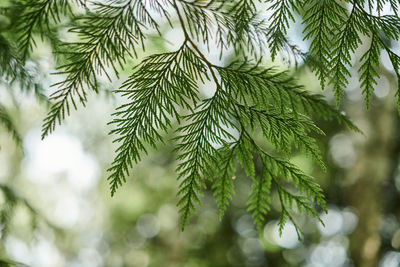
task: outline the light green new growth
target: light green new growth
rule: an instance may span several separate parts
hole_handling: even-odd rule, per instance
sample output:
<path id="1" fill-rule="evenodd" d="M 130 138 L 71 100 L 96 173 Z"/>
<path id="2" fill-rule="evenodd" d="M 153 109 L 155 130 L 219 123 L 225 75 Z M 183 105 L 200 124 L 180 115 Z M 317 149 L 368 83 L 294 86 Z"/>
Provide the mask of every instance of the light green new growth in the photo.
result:
<path id="1" fill-rule="evenodd" d="M 15 4 L 2 12 L 11 17 L 11 9 L 24 24 L 0 32 L 0 45 L 10 50 L 16 42 L 20 44 L 19 53 L 12 58 L 0 50 L 0 65 L 3 75 L 31 86 L 29 76 L 24 75 L 24 60 L 28 57 L 38 35 L 50 41 L 56 55 L 62 63 L 57 74 L 63 77 L 62 81 L 54 85 L 58 88 L 51 98 L 54 103 L 44 122 L 43 139 L 70 113 L 71 104 L 76 110 L 76 102 L 86 103 L 88 90 L 101 91 L 97 78 L 101 74 L 112 80 L 119 77 L 119 73 L 127 58 L 137 57 L 139 49 L 146 47 L 146 38 L 155 33 L 162 35 L 160 23 L 164 22 L 182 31 L 183 41 L 175 51 L 148 56 L 131 71 L 131 75 L 116 92 L 125 99 L 125 103 L 117 109 L 110 124 L 118 146 L 115 159 L 108 170 L 112 196 L 126 180 L 134 163 L 138 163 L 150 148 L 157 148 L 165 142 L 164 134 L 175 130 L 174 144 L 178 162 L 177 172 L 180 183 L 178 207 L 182 218 L 182 230 L 195 212 L 207 183 L 211 184 L 222 219 L 234 194 L 234 178 L 244 172 L 253 182 L 247 205 L 259 230 L 263 227 L 265 217 L 271 208 L 271 192 L 276 190 L 281 205 L 280 234 L 287 221 L 292 221 L 300 237 L 302 230 L 295 221 L 294 213 L 304 213 L 320 220 L 319 209 L 326 211 L 326 205 L 321 188 L 312 178 L 289 161 L 294 149 L 308 155 L 324 169 L 324 164 L 314 136 L 324 134 L 314 123 L 314 119 L 335 120 L 355 131 L 359 131 L 346 116 L 326 102 L 321 95 L 311 94 L 287 72 L 264 66 L 264 58 L 269 54 L 273 60 L 281 54 L 305 59 L 320 81 L 322 88 L 331 87 L 339 102 L 347 86 L 356 50 L 364 43 L 368 46 L 359 60 L 360 85 L 368 108 L 379 78 L 380 56 L 387 53 L 398 78 L 400 77 L 400 57 L 392 50 L 391 41 L 398 40 L 400 34 L 399 3 L 394 0 L 311 0 L 225 0 L 153 0 L 95 1 L 15 0 Z M 309 51 L 302 51 L 289 42 L 288 33 L 294 22 L 304 25 L 303 37 L 309 44 Z M 232 51 L 237 59 L 230 63 L 218 65 L 209 60 L 208 51 L 217 49 L 221 59 Z M 63 44 L 57 37 L 57 25 L 63 22 L 75 36 L 76 40 Z M 203 98 L 198 85 L 207 82 L 215 91 L 210 98 Z M 0 118 L 13 133 L 13 127 L 0 108 Z M 392 15 L 381 15 L 387 5 L 392 9 Z M 11 38 L 13 31 L 18 33 L 18 41 Z M 400 108 L 400 85 L 396 94 Z M 258 133 L 262 134 L 262 141 L 255 137 Z"/>

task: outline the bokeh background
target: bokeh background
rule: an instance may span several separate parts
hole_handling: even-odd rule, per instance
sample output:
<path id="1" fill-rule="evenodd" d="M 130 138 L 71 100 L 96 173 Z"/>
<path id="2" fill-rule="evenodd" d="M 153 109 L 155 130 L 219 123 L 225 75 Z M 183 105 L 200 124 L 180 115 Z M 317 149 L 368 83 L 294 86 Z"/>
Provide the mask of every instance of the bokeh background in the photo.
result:
<path id="1" fill-rule="evenodd" d="M 323 188 L 326 195 L 329 213 L 322 215 L 325 227 L 316 221 L 301 215 L 296 217 L 306 236 L 299 241 L 293 226 L 288 222 L 281 237 L 278 233 L 277 224 L 280 209 L 277 197 L 273 191 L 272 211 L 268 214 L 263 233 L 259 235 L 246 208 L 251 182 L 240 169 L 235 179 L 236 193 L 224 219 L 219 221 L 218 212 L 212 192 L 206 191 L 202 198 L 203 204 L 184 232 L 180 231 L 176 195 L 178 184 L 175 172 L 176 164 L 172 141 L 157 151 L 152 151 L 131 172 L 126 184 L 111 199 L 106 171 L 113 159 L 115 147 L 108 133 L 111 129 L 108 123 L 115 108 L 123 101 L 111 93 L 129 74 L 132 67 L 148 54 L 172 50 L 181 44 L 182 32 L 166 25 L 162 28 L 163 38 L 154 36 L 147 41 L 146 50 L 139 58 L 128 62 L 121 79 L 111 83 L 101 76 L 102 90 L 99 95 L 90 95 L 87 107 L 78 109 L 51 135 L 41 141 L 41 125 L 48 108 L 46 101 L 39 100 L 30 92 L 21 92 L 16 84 L 12 86 L 3 78 L 0 83 L 0 100 L 9 112 L 23 137 L 22 147 L 17 146 L 4 128 L 0 129 L 0 256 L 34 267 L 76 267 L 181 266 L 190 267 L 213 266 L 292 266 L 318 267 L 361 266 L 400 267 L 400 122 L 394 96 L 397 82 L 388 58 L 382 53 L 380 76 L 369 111 L 365 106 L 359 85 L 358 67 L 361 54 L 369 43 L 367 38 L 354 57 L 355 68 L 340 107 L 365 134 L 355 134 L 333 122 L 317 121 L 326 134 L 318 139 L 328 168 L 325 173 L 308 158 L 295 152 L 292 160 L 308 173 L 313 175 Z M 49 43 L 38 38 L 38 44 L 26 66 L 50 94 L 54 89 L 49 86 L 63 77 L 49 74 L 55 71 L 56 66 Z M 307 89 L 324 95 L 334 106 L 334 98 L 330 89 L 320 92 L 319 83 L 301 59 L 296 66 L 284 55 L 275 62 L 266 61 L 266 65 L 277 65 L 284 69 L 290 69 Z M 294 24 L 288 35 L 299 48 L 306 50 L 309 43 L 301 41 L 302 24 Z M 224 64 L 229 60 L 229 53 L 220 63 L 215 52 L 205 51 L 213 62 Z M 198 83 L 204 95 L 210 94 L 210 85 Z M 59 33 L 61 40 L 72 38 L 60 27 Z M 400 45 L 393 42 L 392 46 L 398 53 Z"/>

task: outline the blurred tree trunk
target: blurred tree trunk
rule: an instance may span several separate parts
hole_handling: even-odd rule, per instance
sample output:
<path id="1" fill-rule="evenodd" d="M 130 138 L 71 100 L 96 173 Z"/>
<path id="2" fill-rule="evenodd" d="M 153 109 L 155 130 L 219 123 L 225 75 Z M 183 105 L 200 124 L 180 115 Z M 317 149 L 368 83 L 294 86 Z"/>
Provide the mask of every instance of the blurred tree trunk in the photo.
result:
<path id="1" fill-rule="evenodd" d="M 354 137 L 355 150 L 358 152 L 356 161 L 353 167 L 348 169 L 346 174 L 347 180 L 352 182 L 346 193 L 346 197 L 350 205 L 356 209 L 358 218 L 358 223 L 357 227 L 351 236 L 350 244 L 351 257 L 356 267 L 374 267 L 378 266 L 379 257 L 379 251 L 381 246 L 380 227 L 383 217 L 385 194 L 383 190 L 384 184 L 389 181 L 397 164 L 398 128 L 398 115 L 394 98 L 390 95 L 381 100 L 376 100 L 369 110 L 367 110 L 363 101 L 361 101 L 357 104 L 352 103 L 348 108 L 351 118 L 358 123 L 366 136 L 359 135 Z"/>

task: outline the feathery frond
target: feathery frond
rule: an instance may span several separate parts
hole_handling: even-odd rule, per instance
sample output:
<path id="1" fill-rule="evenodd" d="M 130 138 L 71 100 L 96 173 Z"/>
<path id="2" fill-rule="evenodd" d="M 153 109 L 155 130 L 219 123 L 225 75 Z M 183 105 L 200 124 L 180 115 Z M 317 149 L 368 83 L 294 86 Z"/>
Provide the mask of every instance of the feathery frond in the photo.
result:
<path id="1" fill-rule="evenodd" d="M 132 49 L 136 56 L 136 45 L 139 44 L 143 47 L 145 38 L 144 29 L 147 26 L 158 29 L 158 25 L 147 9 L 142 0 L 128 1 L 110 1 L 105 4 L 95 3 L 95 12 L 90 12 L 83 17 L 78 17 L 79 24 L 70 31 L 77 33 L 80 40 L 76 42 L 64 44 L 67 48 L 62 53 L 66 55 L 68 63 L 60 67 L 58 74 L 66 75 L 66 78 L 62 81 L 53 85 L 59 88 L 53 95 L 51 99 L 55 102 L 51 108 L 49 113 L 44 122 L 42 134 L 42 139 L 54 130 L 57 123 L 60 123 L 70 112 L 70 102 L 75 109 L 77 108 L 75 97 L 84 105 L 87 100 L 87 89 L 97 92 L 98 88 L 97 75 L 105 75 L 111 80 L 108 70 L 111 68 L 118 77 L 118 72 L 117 67 L 122 66 L 125 62 L 125 56 L 130 55 Z M 168 14 L 160 5 L 151 0 L 151 7 L 164 15 Z"/>
<path id="2" fill-rule="evenodd" d="M 271 201 L 270 194 L 272 177 L 268 168 L 264 163 L 262 169 L 262 170 L 260 175 L 254 178 L 253 179 L 252 189 L 250 194 L 248 204 L 247 202 L 248 207 L 248 211 L 252 212 L 254 220 L 259 232 L 261 232 L 265 220 L 265 216 L 270 210 L 270 205 Z"/>
<path id="3" fill-rule="evenodd" d="M 320 80 L 321 86 L 324 89 L 326 80 L 329 76 L 329 62 L 331 49 L 334 46 L 332 32 L 339 29 L 346 13 L 346 9 L 334 0 L 316 0 L 311 2 L 309 8 L 305 10 L 303 22 L 306 26 L 303 33 L 305 33 L 304 40 L 311 39 L 310 49 L 311 55 L 319 62 L 315 66 L 311 66 Z"/>
<path id="4" fill-rule="evenodd" d="M 351 0 L 341 2 L 333 0 L 270 0 L 266 1 L 246 0 L 126 0 L 90 1 L 20 0 L 19 27 L 0 31 L 0 67 L 2 77 L 18 81 L 26 87 L 39 86 L 25 69 L 25 62 L 34 44 L 34 35 L 50 36 L 55 39 L 53 51 L 62 63 L 57 74 L 63 76 L 63 80 L 54 85 L 57 89 L 52 96 L 53 104 L 44 122 L 42 138 L 52 132 L 79 102 L 85 106 L 88 93 L 101 91 L 99 76 L 105 76 L 111 81 L 117 79 L 128 58 L 137 58 L 140 50 L 145 50 L 149 35 L 156 33 L 163 35 L 162 21 L 182 31 L 184 40 L 176 51 L 147 56 L 134 68 L 130 76 L 117 91 L 126 102 L 115 111 L 111 124 L 118 148 L 108 176 L 112 196 L 126 180 L 134 163 L 138 163 L 150 149 L 156 149 L 165 142 L 164 134 L 175 130 L 175 151 L 179 163 L 177 169 L 179 181 L 178 202 L 183 230 L 195 212 L 208 180 L 215 195 L 221 220 L 227 210 L 234 193 L 234 178 L 239 170 L 252 180 L 252 185 L 248 205 L 258 229 L 262 229 L 265 217 L 271 207 L 270 193 L 276 189 L 281 203 L 280 233 L 286 221 L 292 221 L 300 237 L 302 227 L 295 222 L 294 212 L 305 213 L 320 220 L 318 209 L 327 210 L 322 190 L 313 179 L 290 162 L 294 150 L 310 155 L 323 169 L 324 165 L 314 136 L 324 134 L 314 123 L 315 118 L 338 121 L 354 131 L 360 131 L 344 114 L 327 103 L 321 95 L 311 93 L 295 79 L 289 71 L 281 71 L 263 64 L 268 48 L 273 61 L 281 53 L 290 51 L 304 60 L 316 74 L 322 88 L 331 86 L 339 103 L 349 81 L 350 71 L 356 60 L 354 55 L 365 39 L 369 42 L 360 60 L 360 84 L 368 107 L 379 76 L 379 58 L 382 53 L 387 53 L 398 78 L 400 77 L 400 59 L 391 46 L 391 42 L 399 39 L 400 31 L 399 6 L 396 0 Z M 303 39 L 309 41 L 309 51 L 303 51 L 290 41 L 287 35 L 289 28 L 297 22 L 304 24 Z M 75 40 L 60 46 L 56 30 L 64 15 L 70 19 Z M 213 64 L 203 51 L 202 47 L 219 52 L 220 60 L 227 53 L 233 53 L 237 60 L 229 64 Z M 199 84 L 206 81 L 216 88 L 214 95 L 204 98 Z M 20 48 L 24 53 L 14 53 L 12 31 L 18 32 Z M 390 5 L 395 15 L 383 15 L 384 5 Z M 81 5 L 80 16 L 72 9 L 73 3 Z M 271 12 L 271 17 L 263 17 L 263 12 Z M 400 84 L 397 95 L 400 108 Z M 258 145 L 258 138 L 262 138 L 264 145 Z M 171 11 L 175 13 L 177 20 L 173 20 Z"/>
<path id="5" fill-rule="evenodd" d="M 22 12 L 17 21 L 17 30 L 19 34 L 18 42 L 23 53 L 23 59 L 27 58 L 30 51 L 36 44 L 33 36 L 37 31 L 41 36 L 45 31 L 49 32 L 52 23 L 57 23 L 61 21 L 61 16 L 71 12 L 71 7 L 68 0 L 37 0 L 33 1 L 25 0 L 20 3 L 18 7 Z"/>
<path id="6" fill-rule="evenodd" d="M 271 5 L 267 9 L 272 13 L 270 21 L 271 21 L 269 28 L 269 36 L 268 40 L 271 52 L 271 56 L 273 60 L 281 49 L 286 46 L 288 41 L 286 36 L 287 30 L 290 26 L 290 21 L 295 22 L 294 12 L 297 12 L 298 6 L 297 0 L 269 0 L 265 1 Z"/>
<path id="7" fill-rule="evenodd" d="M 315 126 L 310 119 L 302 115 L 298 115 L 297 118 L 290 114 L 286 113 L 281 113 L 273 109 L 273 108 L 268 111 L 257 110 L 256 108 L 237 105 L 237 109 L 240 117 L 249 122 L 249 123 L 254 131 L 255 125 L 259 125 L 265 138 L 271 142 L 275 146 L 278 151 L 283 152 L 287 155 L 290 155 L 292 146 L 293 145 L 297 148 L 311 155 L 314 160 L 325 170 L 325 167 L 321 157 L 319 149 L 314 139 L 309 136 L 310 133 L 315 133 L 323 135 L 322 130 Z"/>
<path id="8" fill-rule="evenodd" d="M 182 230 L 195 210 L 194 203 L 201 204 L 198 196 L 202 194 L 202 190 L 205 186 L 205 179 L 212 177 L 211 170 L 217 159 L 217 147 L 226 145 L 229 140 L 234 139 L 234 136 L 226 129 L 235 127 L 231 120 L 230 107 L 229 99 L 221 92 L 219 88 L 213 97 L 203 101 L 198 105 L 193 113 L 184 117 L 187 124 L 177 129 L 181 134 L 176 139 L 179 143 L 176 147 L 176 151 L 181 152 L 177 158 L 180 162 L 177 169 L 181 182 L 178 194 L 181 198 L 178 203 L 182 217 Z"/>
<path id="9" fill-rule="evenodd" d="M 304 212 L 308 215 L 317 219 L 323 224 L 318 213 L 312 203 L 318 204 L 327 213 L 326 204 L 322 191 L 319 186 L 311 177 L 307 175 L 290 162 L 271 155 L 258 146 L 254 141 L 249 140 L 250 146 L 253 151 L 258 154 L 262 161 L 262 170 L 263 180 L 255 181 L 254 188 L 263 191 L 269 191 L 271 180 L 276 187 L 278 191 L 281 207 L 281 217 L 279 223 L 279 230 L 281 235 L 284 226 L 287 220 L 291 221 L 296 229 L 299 239 L 302 235 L 301 229 L 290 213 L 296 207 L 298 212 Z M 263 202 L 254 206 L 255 200 L 250 200 L 250 206 L 259 229 L 260 230 L 266 213 L 269 209 L 269 205 L 270 201 L 269 197 L 264 197 Z M 289 192 L 279 181 L 282 180 L 293 183 L 293 185 L 299 190 L 297 195 Z M 246 131 L 247 138 L 250 138 Z M 267 184 L 262 185 L 262 182 Z M 294 207 L 293 203 L 297 204 Z"/>
<path id="10" fill-rule="evenodd" d="M 343 123 L 352 130 L 359 131 L 359 129 L 343 114 L 331 106 L 323 100 L 323 96 L 316 94 L 311 94 L 303 89 L 303 86 L 297 84 L 295 80 L 289 76 L 287 72 L 277 72 L 272 68 L 264 68 L 257 64 L 253 64 L 245 62 L 235 62 L 225 68 L 217 68 L 220 75 L 222 84 L 227 87 L 227 92 L 232 95 L 247 106 L 252 104 L 267 110 L 271 105 L 283 112 L 289 110 L 295 114 L 303 111 L 305 115 L 318 117 L 327 120 L 336 120 L 340 123 Z"/>
<path id="11" fill-rule="evenodd" d="M 360 10 L 357 8 L 356 1 L 353 1 L 353 6 L 350 13 L 340 26 L 341 30 L 333 39 L 333 48 L 331 52 L 330 71 L 333 74 L 329 84 L 332 84 L 333 88 L 338 104 L 344 92 L 344 87 L 348 85 L 347 77 L 350 77 L 349 67 L 351 64 L 352 55 L 362 42 L 359 33 L 368 34 L 368 30 L 364 24 L 360 21 Z"/>
<path id="12" fill-rule="evenodd" d="M 379 42 L 376 42 L 375 38 L 377 38 L 376 33 L 373 32 L 369 49 L 365 52 L 361 58 L 362 64 L 359 70 L 361 73 L 360 77 L 361 87 L 363 89 L 362 93 L 364 94 L 367 107 L 369 107 L 370 99 L 373 90 L 375 85 L 378 85 L 376 80 L 379 76 L 375 66 L 379 67 L 380 63 L 379 64 L 379 59 L 381 48 L 382 48 Z"/>
<path id="13" fill-rule="evenodd" d="M 221 221 L 223 217 L 231 199 L 232 199 L 234 192 L 234 183 L 236 168 L 235 160 L 235 156 L 237 148 L 237 142 L 232 147 L 222 146 L 217 153 L 217 162 L 219 163 L 216 167 L 215 181 L 212 186 L 219 210 L 219 217 Z"/>
<path id="14" fill-rule="evenodd" d="M 5 37 L 0 33 L 0 83 L 5 83 L 8 88 L 12 85 L 17 84 L 20 89 L 24 91 L 32 91 L 40 99 L 46 99 L 43 93 L 43 88 L 37 78 L 32 71 L 28 71 L 23 61 L 21 56 L 17 52 L 17 50 L 13 44 Z"/>
<path id="15" fill-rule="evenodd" d="M 130 102 L 120 107 L 114 115 L 118 117 L 111 122 L 116 128 L 110 132 L 121 136 L 114 141 L 121 144 L 117 151 L 119 153 L 109 170 L 111 173 L 109 179 L 111 183 L 111 191 L 113 195 L 116 190 L 125 180 L 125 178 L 129 173 L 128 169 L 132 166 L 132 161 L 136 162 L 140 161 L 142 152 L 147 153 L 145 143 L 155 148 L 157 142 L 163 142 L 163 137 L 159 134 L 159 130 L 166 132 L 171 127 L 173 118 L 180 120 L 180 115 L 177 107 L 190 108 L 192 104 L 198 102 L 196 78 L 200 77 L 204 71 L 204 67 L 198 57 L 184 44 L 178 51 L 162 54 L 154 55 L 144 60 L 136 69 L 133 75 L 125 82 L 123 86 L 118 92 L 127 98 Z"/>

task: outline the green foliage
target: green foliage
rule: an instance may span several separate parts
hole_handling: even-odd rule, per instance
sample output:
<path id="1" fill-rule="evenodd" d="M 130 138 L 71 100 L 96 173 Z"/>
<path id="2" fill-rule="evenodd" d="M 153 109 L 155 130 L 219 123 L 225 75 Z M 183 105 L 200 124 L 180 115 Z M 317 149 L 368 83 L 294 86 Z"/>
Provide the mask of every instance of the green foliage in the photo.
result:
<path id="1" fill-rule="evenodd" d="M 177 172 L 180 183 L 178 194 L 183 229 L 201 201 L 200 197 L 210 182 L 222 218 L 234 194 L 234 178 L 244 172 L 253 182 L 248 205 L 259 231 L 270 208 L 272 189 L 278 193 L 281 205 L 280 233 L 286 221 L 292 221 L 300 237 L 301 229 L 294 219 L 294 213 L 304 213 L 320 220 L 317 206 L 326 211 L 322 190 L 314 180 L 289 161 L 294 151 L 299 151 L 311 157 L 324 169 L 324 165 L 314 136 L 324 134 L 314 123 L 315 119 L 335 120 L 355 131 L 360 131 L 346 116 L 326 102 L 321 95 L 309 93 L 289 72 L 265 66 L 265 56 L 268 49 L 273 60 L 286 52 L 308 59 L 322 87 L 331 86 L 339 102 L 347 85 L 355 51 L 369 38 L 368 47 L 360 59 L 360 84 L 368 107 L 378 78 L 379 60 L 382 51 L 388 53 L 396 75 L 400 77 L 400 58 L 391 48 L 390 42 L 399 38 L 400 22 L 398 15 L 398 2 L 394 0 L 357 0 L 349 1 L 325 0 L 305 1 L 299 0 L 267 1 L 245 0 L 174 0 L 156 1 L 133 0 L 97 2 L 37 0 L 33 1 L 16 1 L 21 27 L 13 28 L 18 34 L 21 54 L 17 61 L 21 69 L 34 43 L 33 33 L 48 38 L 55 48 L 54 53 L 63 60 L 58 73 L 64 80 L 54 85 L 59 89 L 51 96 L 54 102 L 44 123 L 43 139 L 70 113 L 70 107 L 77 108 L 76 101 L 86 104 L 88 91 L 98 92 L 102 88 L 97 78 L 104 75 L 110 80 L 119 79 L 119 73 L 128 58 L 139 57 L 140 47 L 146 48 L 146 38 L 156 32 L 161 35 L 160 25 L 163 21 L 183 32 L 184 41 L 176 51 L 150 55 L 133 68 L 131 75 L 116 92 L 126 101 L 117 109 L 110 124 L 118 146 L 115 159 L 108 171 L 112 196 L 126 180 L 134 163 L 138 163 L 147 152 L 165 142 L 164 134 L 173 131 L 176 135 L 173 140 L 178 162 Z M 287 35 L 293 23 L 300 21 L 304 26 L 303 37 L 310 42 L 309 51 L 303 52 L 291 43 Z M 54 32 L 63 15 L 71 20 L 65 25 L 77 40 L 61 45 Z M 231 50 L 238 59 L 229 64 L 215 65 L 203 51 L 201 47 L 218 50 L 221 58 Z M 21 80 L 12 69 L 10 51 L 1 56 L 0 67 L 12 72 L 16 80 Z M 203 97 L 200 83 L 213 84 L 209 90 L 216 90 L 209 98 Z M 392 7 L 393 15 L 380 15 L 386 4 Z M 9 33 L 0 43 L 8 48 Z M 263 144 L 258 146 L 257 132 L 262 134 Z M 81 14 L 77 15 L 76 4 L 81 6 Z M 400 86 L 397 95 L 400 108 Z M 270 12 L 266 17 L 262 12 Z"/>
<path id="2" fill-rule="evenodd" d="M 43 94 L 43 89 L 41 85 L 38 81 L 33 72 L 28 69 L 23 61 L 22 56 L 17 49 L 12 41 L 7 38 L 5 32 L 4 34 L 0 29 L 0 84 L 5 84 L 8 88 L 14 85 L 18 85 L 19 88 L 24 91 L 33 91 L 36 96 L 40 99 L 44 99 L 45 97 Z"/>
<path id="3" fill-rule="evenodd" d="M 272 12 L 270 23 L 268 36 L 269 36 L 268 40 L 271 51 L 271 54 L 273 61 L 276 56 L 281 48 L 285 47 L 288 42 L 286 35 L 287 35 L 287 30 L 289 27 L 290 21 L 295 21 L 294 12 L 298 10 L 296 5 L 301 4 L 301 1 L 289 0 L 268 0 L 267 3 L 270 3 L 268 10 Z"/>
<path id="4" fill-rule="evenodd" d="M 348 85 L 349 69 L 352 65 L 354 53 L 363 42 L 363 36 L 370 38 L 370 44 L 369 48 L 361 58 L 361 65 L 359 72 L 361 73 L 360 80 L 367 107 L 369 107 L 370 98 L 376 84 L 378 75 L 377 70 L 379 66 L 379 58 L 382 49 L 388 53 L 397 76 L 399 76 L 399 71 L 395 68 L 397 55 L 392 52 L 386 44 L 386 40 L 398 40 L 399 36 L 400 22 L 398 15 L 398 3 L 395 1 L 373 1 L 358 0 L 348 1 L 350 10 L 349 13 L 339 1 L 331 0 L 326 0 L 322 1 L 312 1 L 309 8 L 305 5 L 304 19 L 306 38 L 311 40 L 310 52 L 319 60 L 320 67 L 315 70 L 324 88 L 324 80 L 328 78 L 337 98 L 338 105 L 344 92 L 344 88 Z M 395 15 L 380 15 L 384 5 L 389 4 Z M 373 14 L 376 11 L 378 15 Z"/>
<path id="5" fill-rule="evenodd" d="M 379 60 L 380 52 L 382 47 L 381 47 L 380 43 L 375 41 L 376 33 L 373 33 L 370 46 L 366 53 L 361 57 L 362 64 L 359 70 L 361 73 L 360 80 L 361 84 L 361 88 L 363 88 L 363 94 L 365 95 L 365 99 L 367 107 L 369 107 L 370 98 L 374 89 L 374 85 L 378 85 L 376 80 L 379 76 L 375 66 L 379 67 Z"/>
<path id="6" fill-rule="evenodd" d="M 65 15 L 69 12 L 71 12 L 70 7 L 71 8 L 68 0 L 40 0 L 38 1 L 17 1 L 16 6 L 20 11 L 20 13 L 16 22 L 17 31 L 19 36 L 17 42 L 19 44 L 24 60 L 28 55 L 29 51 L 36 45 L 33 34 L 38 33 L 43 36 L 46 33 L 53 32 L 50 25 L 54 23 L 59 23 L 62 15 Z M 46 26 L 46 29 L 42 28 Z"/>
<path id="7" fill-rule="evenodd" d="M 194 204 L 196 203 L 201 204 L 198 195 L 202 194 L 202 190 L 205 186 L 205 179 L 212 179 L 213 176 L 211 172 L 215 167 L 213 166 L 217 161 L 217 151 L 216 146 L 220 146 L 226 144 L 226 139 L 234 139 L 233 134 L 224 127 L 232 127 L 233 123 L 231 121 L 229 109 L 230 105 L 229 98 L 219 89 L 212 98 L 206 99 L 199 104 L 193 113 L 184 117 L 187 124 L 177 129 L 181 134 L 176 138 L 177 144 L 176 149 L 180 154 L 177 159 L 181 162 L 177 169 L 181 182 L 178 194 L 181 198 L 178 205 L 182 214 L 182 228 L 184 228 L 187 221 L 195 209 Z M 230 190 L 226 193 L 230 194 Z M 230 197 L 224 195 L 223 197 Z"/>
<path id="8" fill-rule="evenodd" d="M 97 92 L 98 88 L 97 75 L 105 74 L 111 80 L 107 70 L 110 68 L 118 75 L 117 64 L 121 66 L 125 61 L 125 56 L 130 56 L 131 49 L 136 54 L 135 46 L 139 43 L 143 46 L 145 37 L 143 30 L 146 26 L 157 28 L 158 26 L 145 7 L 141 0 L 119 2 L 111 1 L 107 4 L 95 3 L 95 12 L 88 12 L 85 16 L 74 18 L 81 22 L 69 30 L 77 34 L 80 40 L 75 42 L 63 44 L 64 49 L 61 53 L 67 56 L 67 63 L 61 66 L 59 74 L 66 75 L 66 78 L 61 82 L 54 84 L 59 89 L 50 97 L 55 102 L 44 122 L 42 136 L 43 138 L 53 131 L 57 122 L 60 123 L 70 111 L 70 102 L 76 110 L 75 96 L 84 106 L 87 99 L 86 87 Z M 167 14 L 155 0 L 152 5 L 159 13 Z"/>
<path id="9" fill-rule="evenodd" d="M 342 23 L 342 19 L 346 12 L 345 8 L 335 1 L 326 0 L 324 1 L 312 1 L 309 8 L 305 12 L 303 24 L 307 25 L 306 26 L 303 32 L 306 34 L 304 39 L 311 39 L 310 47 L 310 51 L 315 58 L 319 63 L 319 65 L 313 68 L 320 81 L 322 89 L 324 88 L 327 77 L 329 77 L 329 59 L 331 50 L 334 45 L 332 31 L 340 27 L 340 23 Z"/>
<path id="10" fill-rule="evenodd" d="M 215 181 L 212 186 L 219 210 L 219 216 L 222 221 L 223 217 L 231 199 L 232 199 L 234 192 L 234 183 L 236 168 L 235 159 L 234 155 L 235 155 L 237 149 L 238 149 L 236 144 L 233 148 L 225 147 L 221 148 L 218 154 L 217 162 L 220 164 L 217 167 L 215 175 Z M 249 166 L 254 166 L 250 164 Z"/>
<path id="11" fill-rule="evenodd" d="M 186 108 L 191 108 L 191 103 L 196 103 L 198 98 L 197 95 L 196 79 L 204 69 L 200 61 L 192 51 L 184 44 L 178 51 L 164 54 L 154 55 L 146 59 L 137 67 L 134 73 L 124 84 L 118 92 L 127 98 L 130 102 L 120 107 L 114 115 L 118 117 L 111 122 L 117 126 L 111 133 L 122 135 L 115 141 L 121 143 L 117 151 L 118 154 L 109 170 L 111 174 L 109 178 L 111 183 L 111 193 L 113 194 L 120 184 L 121 185 L 128 173 L 133 161 L 137 162 L 141 160 L 140 152 L 146 152 L 145 143 L 146 143 L 156 148 L 156 141 L 163 142 L 163 137 L 159 134 L 159 130 L 166 132 L 171 126 L 171 119 L 180 117 L 176 105 Z"/>
<path id="12" fill-rule="evenodd" d="M 271 204 L 270 194 L 272 178 L 269 171 L 267 166 L 264 163 L 263 166 L 262 173 L 257 177 L 253 179 L 252 190 L 249 198 L 248 205 L 248 211 L 251 211 L 259 232 L 263 231 L 262 230 L 265 215 L 270 211 L 270 202 Z"/>
<path id="13" fill-rule="evenodd" d="M 278 72 L 271 68 L 260 67 L 259 64 L 251 64 L 251 62 L 235 62 L 224 68 L 217 68 L 221 77 L 221 83 L 227 88 L 228 93 L 239 99 L 246 106 L 251 104 L 265 109 L 269 109 L 269 105 L 272 105 L 282 113 L 285 113 L 285 109 L 289 109 L 296 116 L 298 112 L 302 112 L 308 116 L 314 116 L 328 120 L 336 119 L 340 123 L 344 124 L 351 129 L 356 131 L 358 130 L 347 117 L 324 101 L 321 95 L 315 94 L 311 94 L 304 90 L 303 86 L 297 84 L 295 80 L 286 71 Z"/>
<path id="14" fill-rule="evenodd" d="M 39 100 L 45 101 L 48 99 L 44 94 L 44 90 L 38 78 L 37 72 L 33 62 L 25 62 L 22 49 L 18 49 L 18 41 L 14 39 L 12 32 L 13 26 L 16 22 L 15 13 L 22 14 L 18 7 L 19 6 L 5 7 L 0 6 L 0 85 L 5 87 L 12 95 L 14 93 L 14 89 L 17 88 L 26 93 L 32 92 Z M 0 125 L 6 129 L 11 135 L 18 146 L 22 146 L 22 138 L 18 132 L 18 131 L 8 109 L 0 102 Z"/>

